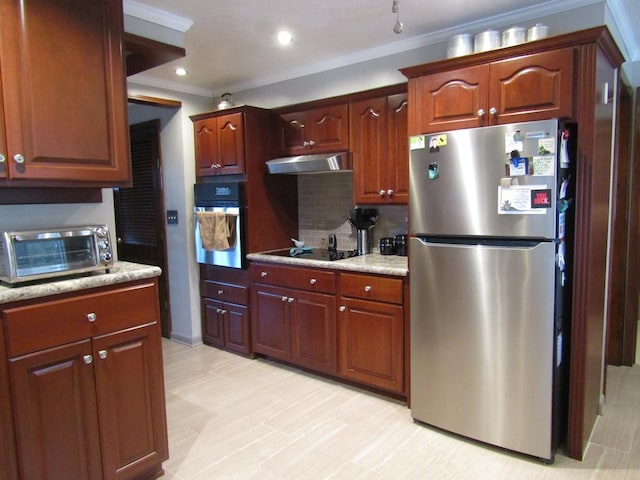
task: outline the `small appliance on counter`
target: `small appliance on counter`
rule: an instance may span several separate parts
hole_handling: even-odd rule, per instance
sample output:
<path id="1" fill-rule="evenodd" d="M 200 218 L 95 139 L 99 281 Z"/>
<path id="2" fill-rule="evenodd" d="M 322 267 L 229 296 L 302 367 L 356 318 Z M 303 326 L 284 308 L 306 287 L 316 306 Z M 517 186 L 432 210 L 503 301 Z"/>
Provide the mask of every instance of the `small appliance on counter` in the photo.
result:
<path id="1" fill-rule="evenodd" d="M 54 229 L 4 232 L 0 233 L 0 280 L 13 286 L 24 282 L 85 273 L 101 270 L 108 271 L 114 261 L 109 231 L 107 225 L 90 225 L 88 226 L 67 227 Z"/>
<path id="2" fill-rule="evenodd" d="M 350 211 L 350 215 L 349 222 L 356 228 L 357 240 L 356 250 L 358 255 L 364 255 L 372 252 L 372 235 L 370 231 L 373 229 L 378 218 L 378 211 L 374 208 L 366 208 L 356 207 Z"/>
<path id="3" fill-rule="evenodd" d="M 396 255 L 396 248 L 393 237 L 382 237 L 379 242 L 379 253 L 382 255 Z"/>

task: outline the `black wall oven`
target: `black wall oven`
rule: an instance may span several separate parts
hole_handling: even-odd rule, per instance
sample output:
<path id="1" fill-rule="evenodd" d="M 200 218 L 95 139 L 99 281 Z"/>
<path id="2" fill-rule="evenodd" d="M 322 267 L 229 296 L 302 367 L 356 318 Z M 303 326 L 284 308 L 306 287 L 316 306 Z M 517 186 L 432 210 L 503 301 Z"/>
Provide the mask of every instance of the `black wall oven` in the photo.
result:
<path id="1" fill-rule="evenodd" d="M 198 183 L 194 185 L 194 230 L 196 259 L 198 263 L 241 269 L 246 269 L 245 232 L 245 220 L 246 210 L 244 200 L 244 182 L 228 182 L 226 183 Z"/>

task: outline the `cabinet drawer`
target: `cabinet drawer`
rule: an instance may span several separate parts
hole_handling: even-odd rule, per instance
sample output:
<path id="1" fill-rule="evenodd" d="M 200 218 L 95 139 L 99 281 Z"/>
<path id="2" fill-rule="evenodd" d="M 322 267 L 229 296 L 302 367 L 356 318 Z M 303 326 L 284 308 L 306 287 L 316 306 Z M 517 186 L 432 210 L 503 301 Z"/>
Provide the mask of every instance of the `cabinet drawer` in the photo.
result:
<path id="1" fill-rule="evenodd" d="M 248 287 L 225 283 L 205 280 L 206 281 L 201 282 L 201 296 L 236 304 L 243 305 L 247 305 L 249 301 Z"/>
<path id="2" fill-rule="evenodd" d="M 399 304 L 403 304 L 403 280 L 399 278 L 383 277 L 377 277 L 366 275 L 343 273 L 341 275 L 341 295 L 346 296 Z"/>
<path id="3" fill-rule="evenodd" d="M 335 293 L 336 289 L 334 272 L 319 269 L 291 267 L 269 264 L 251 264 L 251 278 L 252 282 L 284 286 L 313 291 L 328 293 Z"/>
<path id="4" fill-rule="evenodd" d="M 154 282 L 135 285 L 55 300 L 50 300 L 31 305 L 5 309 L 2 313 L 4 321 L 9 356 L 12 357 L 79 340 L 157 321 L 159 317 L 159 309 Z"/>

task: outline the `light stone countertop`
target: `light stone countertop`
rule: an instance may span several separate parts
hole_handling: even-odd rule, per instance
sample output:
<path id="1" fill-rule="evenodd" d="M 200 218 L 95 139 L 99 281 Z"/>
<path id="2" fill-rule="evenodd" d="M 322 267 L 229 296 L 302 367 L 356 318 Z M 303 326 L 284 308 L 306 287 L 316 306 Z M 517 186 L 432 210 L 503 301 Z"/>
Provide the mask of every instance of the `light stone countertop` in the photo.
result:
<path id="1" fill-rule="evenodd" d="M 267 251 L 260 253 L 252 253 L 247 255 L 247 259 L 254 261 L 260 261 L 280 264 L 321 268 L 327 268 L 336 270 L 399 276 L 408 276 L 408 260 L 406 256 L 386 255 L 381 255 L 377 252 L 359 256 L 333 261 L 326 261 L 273 255 L 269 255 Z"/>
<path id="2" fill-rule="evenodd" d="M 160 267 L 127 262 L 116 262 L 107 274 L 101 271 L 75 278 L 59 280 L 52 279 L 52 281 L 11 287 L 0 283 L 0 304 L 81 290 L 159 276 L 161 272 Z"/>

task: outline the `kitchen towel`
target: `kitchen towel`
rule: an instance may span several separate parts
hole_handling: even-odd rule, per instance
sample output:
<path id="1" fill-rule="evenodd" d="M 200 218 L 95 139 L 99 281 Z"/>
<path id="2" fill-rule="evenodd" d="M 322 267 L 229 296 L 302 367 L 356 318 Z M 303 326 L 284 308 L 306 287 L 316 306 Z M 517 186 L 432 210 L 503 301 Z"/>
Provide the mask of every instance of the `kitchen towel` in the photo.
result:
<path id="1" fill-rule="evenodd" d="M 227 250 L 236 246 L 236 223 L 237 215 L 220 212 L 197 212 L 197 218 L 200 228 L 200 236 L 204 250 Z"/>

